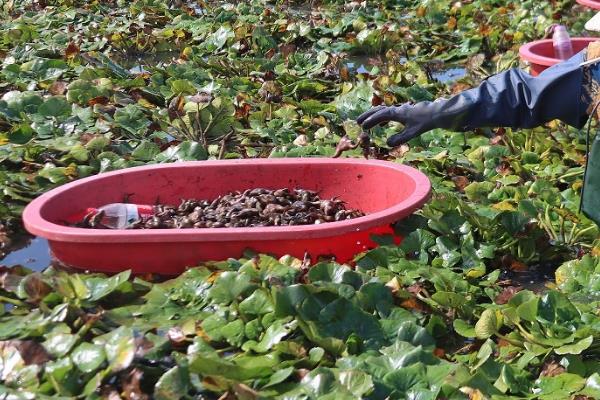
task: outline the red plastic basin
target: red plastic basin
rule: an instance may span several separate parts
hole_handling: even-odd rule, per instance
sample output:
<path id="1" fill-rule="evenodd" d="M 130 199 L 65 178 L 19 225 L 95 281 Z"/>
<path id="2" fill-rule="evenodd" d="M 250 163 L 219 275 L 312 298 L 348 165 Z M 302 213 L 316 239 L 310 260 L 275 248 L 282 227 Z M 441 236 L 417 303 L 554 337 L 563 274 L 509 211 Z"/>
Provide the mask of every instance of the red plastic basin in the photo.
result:
<path id="1" fill-rule="evenodd" d="M 519 52 L 521 59 L 529 63 L 530 67 L 530 74 L 536 76 L 549 67 L 563 61 L 554 57 L 554 51 L 552 41 L 552 39 L 545 39 L 528 43 L 520 47 Z M 599 40 L 598 38 L 588 37 L 577 37 L 571 39 L 573 50 L 576 53 L 586 48 L 589 43 Z"/>
<path id="2" fill-rule="evenodd" d="M 68 266 L 85 269 L 110 272 L 132 269 L 134 273 L 154 273 L 172 275 L 205 261 L 241 257 L 245 248 L 280 256 L 287 254 L 302 258 L 306 251 L 314 260 L 321 255 L 335 255 L 340 262 L 346 262 L 359 252 L 376 246 L 370 239 L 371 234 L 392 233 L 390 224 L 409 215 L 425 203 L 430 192 L 430 183 L 427 177 L 416 169 L 396 163 L 374 160 L 346 159 L 305 158 L 301 159 L 275 159 L 187 162 L 138 167 L 96 175 L 61 186 L 37 198 L 26 207 L 23 216 L 26 229 L 31 233 L 48 239 L 53 256 Z M 96 230 L 65 226 L 60 222 L 90 207 L 98 207 L 108 203 L 121 202 L 126 194 L 130 202 L 141 204 L 169 203 L 178 204 L 181 198 L 213 198 L 234 190 L 243 190 L 257 187 L 271 188 L 294 187 L 317 190 L 323 198 L 338 197 L 347 202 L 347 207 L 362 209 L 367 215 L 356 219 L 306 226 L 234 228 L 130 230 Z"/>
<path id="3" fill-rule="evenodd" d="M 575 1 L 579 4 L 593 9 L 600 10 L 600 1 L 592 0 L 577 0 Z"/>

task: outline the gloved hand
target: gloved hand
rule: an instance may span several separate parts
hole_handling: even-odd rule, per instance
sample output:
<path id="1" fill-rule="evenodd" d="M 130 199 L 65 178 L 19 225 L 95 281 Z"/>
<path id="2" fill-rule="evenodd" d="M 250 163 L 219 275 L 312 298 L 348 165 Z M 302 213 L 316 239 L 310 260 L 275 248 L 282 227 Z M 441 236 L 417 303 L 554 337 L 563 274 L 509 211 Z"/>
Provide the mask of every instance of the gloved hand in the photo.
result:
<path id="1" fill-rule="evenodd" d="M 480 127 L 498 127 L 531 128 L 552 120 L 558 119 L 574 127 L 581 128 L 589 117 L 586 112 L 591 100 L 584 92 L 584 68 L 578 65 L 585 60 L 585 49 L 571 58 L 546 70 L 535 78 L 520 69 L 511 69 L 488 78 L 477 87 L 463 92 L 448 99 L 441 99 L 431 102 L 422 102 L 415 104 L 403 104 L 399 106 L 378 106 L 362 114 L 356 121 L 366 130 L 385 122 L 394 121 L 402 123 L 404 127 L 403 131 L 390 137 L 386 143 L 391 147 L 400 145 L 425 132 L 435 128 L 442 128 L 457 131 L 465 131 Z"/>

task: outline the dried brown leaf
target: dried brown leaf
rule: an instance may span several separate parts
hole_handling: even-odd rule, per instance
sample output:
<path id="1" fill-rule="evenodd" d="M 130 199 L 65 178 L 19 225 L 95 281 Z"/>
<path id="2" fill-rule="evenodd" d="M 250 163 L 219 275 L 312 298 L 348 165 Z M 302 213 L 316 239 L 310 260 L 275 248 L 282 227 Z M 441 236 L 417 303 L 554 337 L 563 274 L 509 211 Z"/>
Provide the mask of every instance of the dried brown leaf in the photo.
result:
<path id="1" fill-rule="evenodd" d="M 551 377 L 553 377 L 561 374 L 566 372 L 566 369 L 561 365 L 557 362 L 553 360 L 549 360 L 544 363 L 540 376 Z"/>
<path id="2" fill-rule="evenodd" d="M 455 176 L 451 178 L 455 186 L 459 191 L 460 192 L 464 192 L 465 187 L 469 185 L 470 183 L 469 179 L 465 176 L 459 175 L 460 176 Z"/>
<path id="3" fill-rule="evenodd" d="M 502 292 L 498 294 L 494 300 L 496 304 L 507 304 L 510 299 L 517 293 L 522 290 L 522 287 L 514 286 L 510 286 L 503 288 Z"/>
<path id="4" fill-rule="evenodd" d="M 48 89 L 49 93 L 53 95 L 63 95 L 66 91 L 67 87 L 67 83 L 63 81 L 56 81 L 52 83 Z"/>
<path id="5" fill-rule="evenodd" d="M 65 50 L 65 57 L 68 58 L 72 58 L 79 54 L 80 52 L 79 46 L 73 42 L 69 42 Z"/>

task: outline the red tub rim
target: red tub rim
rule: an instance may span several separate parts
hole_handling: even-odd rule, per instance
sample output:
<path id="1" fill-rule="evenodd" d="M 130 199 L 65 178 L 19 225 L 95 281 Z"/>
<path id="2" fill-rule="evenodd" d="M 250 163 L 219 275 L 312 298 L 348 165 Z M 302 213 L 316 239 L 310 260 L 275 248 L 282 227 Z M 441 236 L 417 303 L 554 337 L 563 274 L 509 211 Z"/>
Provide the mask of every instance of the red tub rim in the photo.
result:
<path id="1" fill-rule="evenodd" d="M 552 66 L 564 60 L 562 60 L 556 58 L 543 56 L 538 54 L 535 50 L 536 48 L 541 46 L 548 45 L 552 46 L 552 39 L 543 39 L 523 44 L 519 49 L 519 53 L 522 59 L 538 65 L 547 66 Z M 570 39 L 573 42 L 585 42 L 589 43 L 600 40 L 600 38 L 594 37 L 574 37 Z"/>
<path id="2" fill-rule="evenodd" d="M 149 165 L 108 172 L 80 179 L 60 186 L 34 199 L 24 210 L 23 217 L 25 228 L 32 234 L 54 241 L 90 243 L 141 242 L 191 242 L 201 240 L 210 241 L 297 239 L 300 232 L 306 238 L 330 237 L 354 231 L 359 231 L 389 223 L 390 219 L 399 220 L 409 215 L 424 204 L 428 200 L 431 189 L 430 181 L 423 173 L 414 168 L 393 162 L 376 160 L 316 158 L 283 158 L 281 159 L 262 159 L 215 161 L 194 161 Z M 215 166 L 225 162 L 236 164 L 257 164 L 288 165 L 312 163 L 317 164 L 347 164 L 366 163 L 403 172 L 407 176 L 411 177 L 415 184 L 415 189 L 407 198 L 392 207 L 354 219 L 317 225 L 274 227 L 182 229 L 124 230 L 100 230 L 71 227 L 53 223 L 44 219 L 40 213 L 47 200 L 74 187 L 87 184 L 102 177 L 121 174 L 125 171 L 135 171 L 165 168 L 197 168 L 201 166 Z"/>

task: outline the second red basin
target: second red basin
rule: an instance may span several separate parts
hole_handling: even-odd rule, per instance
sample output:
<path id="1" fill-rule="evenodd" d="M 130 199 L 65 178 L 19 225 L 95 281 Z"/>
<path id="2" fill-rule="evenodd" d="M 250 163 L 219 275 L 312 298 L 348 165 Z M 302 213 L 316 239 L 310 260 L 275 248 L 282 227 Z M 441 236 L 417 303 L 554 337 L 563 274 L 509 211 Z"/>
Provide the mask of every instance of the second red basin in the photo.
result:
<path id="1" fill-rule="evenodd" d="M 520 47 L 519 52 L 521 59 L 529 63 L 530 67 L 530 74 L 536 76 L 549 67 L 554 65 L 562 61 L 554 56 L 554 51 L 552 39 L 544 39 L 528 43 Z M 576 53 L 586 48 L 589 43 L 598 40 L 598 38 L 586 37 L 571 38 L 573 50 Z"/>
<path id="2" fill-rule="evenodd" d="M 575 1 L 579 4 L 593 9 L 600 10 L 600 1 L 592 0 L 577 0 Z"/>

